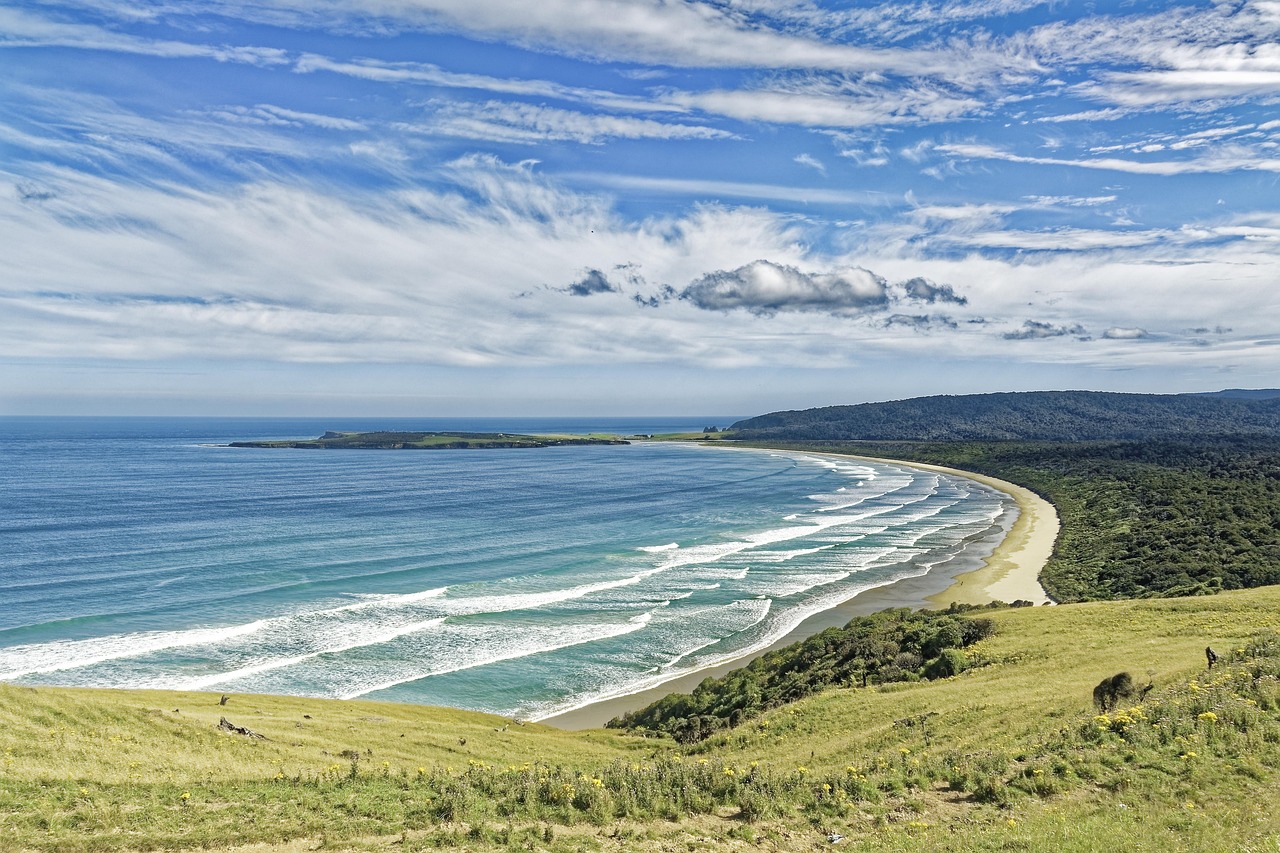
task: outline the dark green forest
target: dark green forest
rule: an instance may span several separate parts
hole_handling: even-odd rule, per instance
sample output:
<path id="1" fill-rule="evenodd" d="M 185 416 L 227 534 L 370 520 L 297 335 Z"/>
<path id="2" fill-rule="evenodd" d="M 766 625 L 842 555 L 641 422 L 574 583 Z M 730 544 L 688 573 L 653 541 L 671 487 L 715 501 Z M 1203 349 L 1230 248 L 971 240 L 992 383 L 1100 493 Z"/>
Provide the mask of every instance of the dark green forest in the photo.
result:
<path id="1" fill-rule="evenodd" d="M 1132 440 L 1194 436 L 1252 435 L 1280 437 L 1280 391 L 1225 392 L 1214 394 L 1165 395 L 1072 391 L 1040 391 L 1033 392 L 924 397 L 899 401 L 777 412 L 743 420 L 732 426 L 737 438 L 748 440 L 856 440 L 963 441 L 1030 440 L 1045 441 Z"/>
<path id="2" fill-rule="evenodd" d="M 1197 594 L 1280 583 L 1280 438 L 1224 437 L 1144 441 L 1041 442 L 767 442 L 772 447 L 845 453 L 941 464 L 996 477 L 1028 487 L 1053 503 L 1063 523 L 1055 549 L 1040 578 L 1047 592 L 1059 602 Z"/>
<path id="3" fill-rule="evenodd" d="M 830 628 L 799 643 L 767 653 L 720 678 L 707 678 L 690 694 L 671 694 L 644 708 L 610 721 L 608 727 L 665 732 L 684 744 L 705 739 L 721 729 L 738 725 L 762 712 L 835 687 L 862 686 L 956 676 L 974 663 L 964 649 L 993 633 L 994 625 L 988 618 L 961 618 L 960 614 L 986 608 L 957 605 L 946 611 L 912 611 L 903 607 L 856 618 L 842 628 Z"/>

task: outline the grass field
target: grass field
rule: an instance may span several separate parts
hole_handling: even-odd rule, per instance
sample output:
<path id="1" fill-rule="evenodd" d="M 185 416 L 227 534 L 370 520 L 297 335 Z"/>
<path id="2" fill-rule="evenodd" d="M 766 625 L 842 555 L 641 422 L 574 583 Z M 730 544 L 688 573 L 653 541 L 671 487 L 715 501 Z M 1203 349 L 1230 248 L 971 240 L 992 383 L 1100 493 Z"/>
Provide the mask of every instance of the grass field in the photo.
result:
<path id="1" fill-rule="evenodd" d="M 468 712 L 375 703 L 233 695 L 223 707 L 218 694 L 78 690 L 0 686 L 0 850 L 248 849 L 478 849 L 613 850 L 828 849 L 830 832 L 844 836 L 841 846 L 890 850 L 1277 850 L 1280 824 L 1270 805 L 1280 799 L 1279 671 L 1280 587 L 1211 596 L 987 611 L 1000 630 L 976 649 L 981 666 L 952 679 L 871 689 L 840 689 L 790 705 L 685 749 L 666 739 L 603 731 L 575 733 Z M 1121 670 L 1155 686 L 1148 696 L 1101 717 L 1091 703 L 1094 685 Z M 267 739 L 219 731 L 221 716 Z M 1206 672 L 1204 648 L 1212 644 L 1224 660 Z"/>

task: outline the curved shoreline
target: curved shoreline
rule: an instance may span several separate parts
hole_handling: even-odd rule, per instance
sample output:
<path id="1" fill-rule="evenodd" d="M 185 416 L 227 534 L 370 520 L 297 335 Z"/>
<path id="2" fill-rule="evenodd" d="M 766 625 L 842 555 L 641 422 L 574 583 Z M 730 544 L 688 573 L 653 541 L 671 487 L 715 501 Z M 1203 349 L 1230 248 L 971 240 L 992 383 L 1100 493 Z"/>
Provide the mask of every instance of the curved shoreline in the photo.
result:
<path id="1" fill-rule="evenodd" d="M 899 465 L 968 478 L 1011 496 L 1018 508 L 1019 516 L 980 568 L 946 578 L 948 586 L 937 590 L 938 577 L 926 575 L 904 579 L 860 593 L 841 604 L 806 619 L 795 629 L 766 648 L 712 667 L 696 670 L 653 687 L 596 702 L 542 719 L 538 722 L 568 730 L 598 728 L 618 715 L 644 707 L 671 693 L 690 692 L 707 677 L 719 677 L 768 652 L 792 644 L 833 626 L 842 626 L 854 617 L 893 607 L 944 608 L 951 603 L 982 604 L 998 600 L 1008 602 L 1023 600 L 1038 604 L 1051 602 L 1037 578 L 1053 550 L 1060 524 L 1053 504 L 1026 488 L 993 477 L 942 466 L 850 454 L 804 452 L 808 455 L 862 460 Z"/>
<path id="2" fill-rule="evenodd" d="M 1050 502 L 1025 487 L 985 475 L 944 466 L 848 454 L 817 454 L 894 464 L 963 477 L 983 484 L 1012 497 L 1019 509 L 1019 516 L 1003 540 L 984 561 L 983 568 L 953 576 L 951 586 L 941 592 L 928 596 L 929 603 L 936 607 L 947 607 L 950 603 L 985 604 L 994 601 L 1012 602 L 1022 600 L 1038 604 L 1053 603 L 1037 578 L 1052 553 L 1060 527 L 1056 510 Z"/>

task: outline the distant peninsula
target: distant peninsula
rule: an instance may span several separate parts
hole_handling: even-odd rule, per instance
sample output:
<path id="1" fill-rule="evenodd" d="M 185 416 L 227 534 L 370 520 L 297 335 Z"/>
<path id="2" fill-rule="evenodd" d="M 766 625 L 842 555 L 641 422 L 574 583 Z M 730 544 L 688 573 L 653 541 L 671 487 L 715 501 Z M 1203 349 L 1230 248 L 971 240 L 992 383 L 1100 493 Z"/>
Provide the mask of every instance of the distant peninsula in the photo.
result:
<path id="1" fill-rule="evenodd" d="M 329 431 L 317 439 L 230 442 L 229 447 L 241 448 L 298 449 L 382 449 L 391 450 L 414 449 L 437 450 L 520 448 L 539 448 L 574 445 L 625 445 L 631 442 L 615 436 L 537 435 L 461 432 L 341 432 Z"/>

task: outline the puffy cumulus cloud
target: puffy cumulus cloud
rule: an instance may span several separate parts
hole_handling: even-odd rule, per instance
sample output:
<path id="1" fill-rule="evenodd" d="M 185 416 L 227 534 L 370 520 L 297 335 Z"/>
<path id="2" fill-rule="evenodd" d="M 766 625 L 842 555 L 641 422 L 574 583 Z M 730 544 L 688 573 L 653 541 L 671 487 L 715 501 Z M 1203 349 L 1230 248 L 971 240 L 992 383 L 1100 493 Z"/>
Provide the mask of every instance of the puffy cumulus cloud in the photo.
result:
<path id="1" fill-rule="evenodd" d="M 958 330 L 958 323 L 950 317 L 943 315 L 919 315 L 893 314 L 886 318 L 884 322 L 886 327 L 890 328 L 897 327 L 904 327 L 919 332 L 927 332 L 935 329 Z"/>
<path id="2" fill-rule="evenodd" d="M 725 311 L 740 309 L 759 315 L 768 315 L 780 312 L 817 312 L 840 315 L 852 315 L 888 305 L 889 285 L 885 279 L 867 270 L 855 267 L 842 269 L 829 273 L 806 273 L 794 267 L 765 260 L 759 260 L 729 271 L 721 270 L 706 274 L 685 288 L 679 296 L 702 309 Z"/>
<path id="3" fill-rule="evenodd" d="M 1075 324 L 1068 326 L 1062 326 L 1040 321 L 1025 320 L 1021 329 L 1006 332 L 1001 336 L 1006 340 L 1034 340 L 1072 336 L 1086 338 L 1088 333 L 1081 325 Z"/>
<path id="4" fill-rule="evenodd" d="M 598 294 L 619 292 L 620 288 L 611 283 L 605 274 L 597 269 L 588 269 L 581 279 L 568 286 L 564 291 L 570 295 L 584 297 Z"/>
<path id="5" fill-rule="evenodd" d="M 916 277 L 903 282 L 899 286 L 904 292 L 907 298 L 929 303 L 947 302 L 965 306 L 968 301 L 966 297 L 956 294 L 952 286 L 947 284 L 936 284 L 923 277 Z"/>
<path id="6" fill-rule="evenodd" d="M 1103 338 L 1111 340 L 1137 340 L 1149 337 L 1148 332 L 1142 328 L 1132 327 L 1113 327 L 1106 330 L 1103 334 Z"/>
<path id="7" fill-rule="evenodd" d="M 663 285 L 657 293 L 649 294 L 636 293 L 631 296 L 632 300 L 638 305 L 645 308 L 657 308 L 666 303 L 679 298 L 678 292 L 671 285 Z"/>

